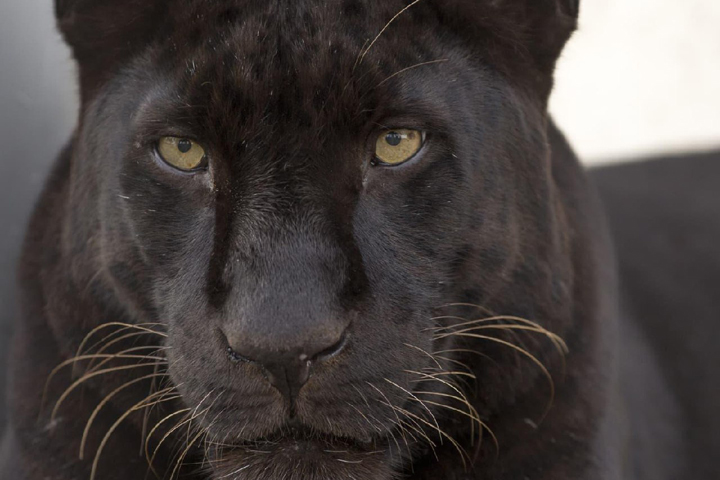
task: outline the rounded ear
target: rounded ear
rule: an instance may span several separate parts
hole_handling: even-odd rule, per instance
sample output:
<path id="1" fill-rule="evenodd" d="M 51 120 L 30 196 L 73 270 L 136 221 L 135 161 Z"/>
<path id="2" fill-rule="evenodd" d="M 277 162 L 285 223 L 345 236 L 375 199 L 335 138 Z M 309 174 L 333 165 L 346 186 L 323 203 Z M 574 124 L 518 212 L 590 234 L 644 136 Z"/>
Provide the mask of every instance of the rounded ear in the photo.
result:
<path id="1" fill-rule="evenodd" d="M 579 0 L 524 0 L 518 2 L 514 0 L 505 0 L 510 2 L 518 3 L 524 6 L 520 11 L 519 21 L 524 24 L 526 29 L 525 40 L 531 53 L 535 56 L 539 66 L 545 71 L 552 73 L 559 55 L 570 37 L 577 27 L 577 22 L 579 11 Z"/>
<path id="2" fill-rule="evenodd" d="M 87 98 L 93 90 L 125 62 L 148 45 L 157 32 L 162 21 L 162 12 L 160 2 L 152 0 L 55 0 L 55 11 L 59 29 L 72 50 L 79 65 L 81 88 L 83 99 Z"/>
<path id="3" fill-rule="evenodd" d="M 552 78 L 556 62 L 564 46 L 576 28 L 579 11 L 579 0 L 434 0 L 445 22 L 476 46 L 478 53 L 504 73 L 514 76 L 518 81 L 528 81 L 547 98 L 552 87 Z"/>

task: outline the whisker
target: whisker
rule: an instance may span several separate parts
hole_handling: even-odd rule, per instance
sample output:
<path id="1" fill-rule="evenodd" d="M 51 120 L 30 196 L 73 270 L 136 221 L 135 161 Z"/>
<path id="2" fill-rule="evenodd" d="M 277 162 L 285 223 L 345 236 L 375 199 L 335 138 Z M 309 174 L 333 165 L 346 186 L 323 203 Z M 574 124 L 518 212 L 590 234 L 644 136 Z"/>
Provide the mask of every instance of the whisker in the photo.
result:
<path id="1" fill-rule="evenodd" d="M 470 320 L 464 317 L 449 315 L 433 317 L 430 320 L 457 320 L 462 322 L 446 326 L 442 326 L 432 327 L 426 330 L 433 330 L 437 332 L 445 330 L 450 330 L 471 325 L 502 321 L 513 321 L 543 329 L 538 323 L 521 317 L 502 315 L 496 315 Z"/>
<path id="2" fill-rule="evenodd" d="M 370 39 L 369 38 L 364 41 L 364 42 L 353 65 L 351 72 L 355 73 L 354 72 L 358 65 L 362 54 L 365 50 L 366 47 L 370 41 Z M 343 92 L 341 93 L 344 93 L 344 89 Z"/>
<path id="3" fill-rule="evenodd" d="M 160 375 L 164 376 L 166 374 L 153 374 L 151 375 L 147 375 L 130 381 L 117 388 L 108 394 L 96 407 L 86 423 L 81 439 L 79 451 L 79 459 L 83 460 L 85 448 L 89 432 L 91 427 L 100 411 L 113 397 L 126 388 L 138 383 Z"/>
<path id="4" fill-rule="evenodd" d="M 363 400 L 367 407 L 370 409 L 370 405 L 367 398 L 357 386 L 353 385 L 356 391 L 360 396 Z M 390 435 L 396 445 L 399 453 L 401 452 L 401 448 L 393 431 L 393 429 L 387 429 L 387 431 Z M 369 413 L 368 412 L 369 417 L 376 422 L 379 433 L 384 431 L 382 422 L 381 422 Z M 400 433 L 408 451 L 408 455 L 411 455 L 408 442 L 402 431 Z M 363 418 L 367 418 L 358 408 L 351 404 L 350 404 Z M 392 418 L 388 420 L 392 422 Z M 399 422 L 399 417 L 397 419 Z"/>
<path id="5" fill-rule="evenodd" d="M 135 346 L 124 349 L 116 353 L 102 353 L 90 354 L 87 356 L 95 356 L 98 358 L 113 358 L 118 355 L 125 355 L 129 353 L 149 350 L 151 352 L 143 355 L 148 356 L 160 355 L 163 352 L 170 350 L 171 347 L 167 346 L 151 345 L 138 345 L 140 346 Z M 95 365 L 91 370 L 96 370 L 100 368 L 100 365 Z M 163 356 L 159 358 L 164 361 L 168 361 L 166 357 Z"/>
<path id="6" fill-rule="evenodd" d="M 100 355 L 94 354 L 82 355 L 78 357 L 74 357 L 63 362 L 54 368 L 48 376 L 45 383 L 41 400 L 41 404 L 40 415 L 47 400 L 47 393 L 51 382 L 55 375 L 64 368 L 79 361 L 95 358 L 106 358 L 111 359 L 115 358 L 128 359 L 142 359 L 164 361 L 166 358 L 147 355 L 127 355 L 132 351 L 136 351 L 140 349 L 147 349 L 147 347 L 136 347 L 136 348 L 123 351 L 116 354 L 110 354 Z"/>
<path id="7" fill-rule="evenodd" d="M 51 416 L 51 420 L 54 420 L 61 406 L 69 395 L 80 385 L 90 379 L 98 376 L 114 372 L 158 365 L 163 363 L 145 363 L 142 364 L 123 366 L 106 369 L 95 372 L 85 375 L 71 384 L 58 399 L 52 412 Z"/>
<path id="8" fill-rule="evenodd" d="M 406 346 L 415 349 L 419 351 L 427 356 L 437 365 L 438 369 L 443 370 L 442 366 L 433 354 L 430 353 L 421 348 L 411 344 L 405 343 L 403 344 Z"/>
<path id="9" fill-rule="evenodd" d="M 201 429 L 199 433 L 194 437 L 193 437 L 192 441 L 187 442 L 187 446 L 182 452 L 177 461 L 171 473 L 170 478 L 171 480 L 175 478 L 176 473 L 178 473 L 183 461 L 194 444 L 199 440 L 201 436 L 208 434 L 207 430 Z"/>
<path id="10" fill-rule="evenodd" d="M 529 326 L 507 325 L 496 325 L 494 326 L 487 326 L 475 327 L 462 330 L 456 333 L 464 333 L 482 330 L 506 330 L 511 332 L 518 331 L 529 331 L 541 334 L 550 340 L 558 353 L 559 353 L 561 362 L 562 374 L 564 376 L 566 369 L 566 360 L 565 356 L 569 353 L 569 348 L 563 339 L 557 335 L 539 326 L 537 328 Z M 515 338 L 524 346 L 523 342 L 516 336 Z"/>
<path id="11" fill-rule="evenodd" d="M 117 330 L 112 332 L 93 344 L 87 351 L 91 351 L 98 346 L 106 342 L 114 336 L 124 331 L 131 330 L 129 329 L 141 330 L 142 334 L 148 334 L 153 333 L 164 336 L 166 335 L 146 327 L 149 326 L 157 326 L 163 324 L 155 323 L 138 324 L 136 325 L 119 322 L 109 322 L 98 326 L 97 326 L 86 335 L 80 344 L 76 352 L 76 357 L 81 356 L 83 353 L 86 345 L 93 336 L 96 333 L 106 328 L 117 326 L 122 327 Z M 77 375 L 76 367 L 77 366 L 73 365 L 73 375 Z"/>
<path id="12" fill-rule="evenodd" d="M 429 61 L 418 63 L 400 70 L 387 77 L 376 85 L 375 89 L 376 88 L 382 85 L 393 78 L 409 70 L 428 65 L 446 62 L 450 60 L 446 58 L 445 59 L 441 59 Z"/>
<path id="13" fill-rule="evenodd" d="M 444 360 L 450 363 L 452 363 L 465 368 L 468 372 L 472 374 L 472 369 L 470 366 L 465 363 L 455 359 L 449 357 L 441 356 L 437 356 L 438 359 Z"/>
<path id="14" fill-rule="evenodd" d="M 382 390 L 370 382 L 366 382 L 369 386 L 378 392 L 386 401 L 388 406 L 392 407 L 393 404 Z M 404 442 L 407 448 L 409 453 L 410 451 L 409 444 L 402 430 L 400 432 Z M 397 421 L 397 425 L 401 425 L 402 422 L 398 414 L 393 410 Z"/>
<path id="15" fill-rule="evenodd" d="M 455 400 L 464 405 L 468 407 L 469 413 L 479 419 L 479 414 L 475 408 L 468 402 L 467 398 L 454 395 L 442 392 L 424 391 L 416 391 L 415 393 L 418 395 L 429 395 L 438 396 Z"/>
<path id="16" fill-rule="evenodd" d="M 91 469 L 90 480 L 95 480 L 97 469 L 101 455 L 109 439 L 114 432 L 123 421 L 134 412 L 144 407 L 146 403 L 156 397 L 160 396 L 166 392 L 172 390 L 173 386 L 163 391 L 155 393 L 139 402 L 125 412 L 110 428 L 103 438 L 96 452 Z M 157 402 L 163 402 L 169 400 L 161 400 L 157 400 Z"/>
<path id="17" fill-rule="evenodd" d="M 467 408 L 469 412 L 477 418 L 478 422 L 482 423 L 476 410 L 469 401 L 464 393 L 460 389 L 445 381 L 443 381 L 430 374 L 426 374 L 419 372 L 416 373 L 425 377 L 422 381 L 434 380 L 453 389 L 459 396 L 455 396 L 438 392 L 422 392 L 426 394 L 435 395 L 452 398 L 464 404 Z M 475 435 L 475 428 L 474 423 L 471 422 L 471 438 L 474 439 Z M 417 392 L 415 393 L 419 394 L 421 393 Z"/>
<path id="18" fill-rule="evenodd" d="M 144 443 L 146 436 L 150 414 L 151 414 L 152 407 L 147 407 L 144 409 L 143 420 L 141 430 L 141 437 L 140 454 L 142 454 L 144 447 Z M 149 389 L 149 394 L 157 390 L 157 377 L 152 377 Z M 153 373 L 155 374 L 159 374 L 159 366 L 155 366 Z"/>
<path id="19" fill-rule="evenodd" d="M 555 348 L 561 356 L 562 368 L 563 376 L 566 369 L 566 362 L 565 355 L 569 352 L 569 348 L 563 339 L 558 335 L 548 330 L 536 322 L 521 317 L 504 315 L 502 316 L 497 315 L 489 317 L 467 321 L 448 326 L 434 328 L 436 335 L 436 340 L 446 338 L 455 334 L 466 333 L 483 330 L 502 330 L 510 332 L 521 331 L 527 331 L 541 334 L 550 340 Z M 465 318 L 454 316 L 441 316 L 433 319 L 443 319 L 466 320 Z M 484 325 L 487 323 L 496 322 L 499 321 L 510 321 L 515 323 L 506 324 Z M 460 305 L 476 307 L 488 311 L 482 307 L 476 306 L 470 304 L 448 304 L 451 305 Z M 523 343 L 519 338 L 515 337 L 519 343 Z"/>
<path id="20" fill-rule="evenodd" d="M 447 349 L 433 352 L 433 354 L 438 355 L 448 353 L 468 353 L 477 355 L 482 357 L 496 364 L 498 363 L 492 358 L 490 356 L 478 351 L 470 349 Z"/>
<path id="21" fill-rule="evenodd" d="M 497 321 L 510 321 L 520 323 L 537 329 L 544 334 L 559 341 L 560 344 L 566 349 L 567 347 L 562 339 L 557 335 L 551 332 L 535 321 L 520 317 L 508 315 L 495 315 L 493 316 L 471 320 L 467 320 L 466 318 L 455 316 L 443 316 L 433 317 L 432 320 L 441 320 L 445 319 L 456 320 L 461 320 L 462 322 L 457 324 L 441 327 L 437 327 L 433 329 L 436 333 L 445 330 L 450 330 L 468 326 Z M 511 326 L 515 324 L 507 324 Z"/>
<path id="22" fill-rule="evenodd" d="M 100 349 L 95 352 L 97 354 L 104 354 L 110 347 L 130 338 L 141 337 L 139 336 L 149 335 L 145 332 L 133 332 L 121 336 L 103 345 Z M 141 345 L 145 347 L 160 349 L 159 345 Z M 93 370 L 94 361 L 91 361 L 88 366 L 88 370 Z M 133 346 L 132 349 L 137 347 Z"/>
<path id="23" fill-rule="evenodd" d="M 491 316 L 494 313 L 489 308 L 479 305 L 470 303 L 462 302 L 456 302 L 444 304 L 437 308 L 456 307 L 465 307 L 474 308 L 479 310 Z"/>
<path id="24" fill-rule="evenodd" d="M 384 432 L 382 428 L 379 426 L 371 422 L 367 416 L 356 406 L 352 404 L 349 402 L 345 403 L 350 407 L 354 409 L 365 421 L 368 425 L 377 431 L 377 432 L 382 434 Z"/>
<path id="25" fill-rule="evenodd" d="M 146 326 L 158 326 L 164 324 L 156 323 L 148 323 L 135 325 L 122 322 L 109 322 L 100 325 L 91 330 L 85 337 L 78 348 L 78 355 L 82 352 L 85 345 L 94 334 L 101 330 L 114 326 L 122 327 L 124 329 L 135 329 L 143 331 L 150 334 L 156 334 L 163 337 L 167 337 L 167 334 L 148 328 Z"/>
<path id="26" fill-rule="evenodd" d="M 446 438 L 456 449 L 460 455 L 461 459 L 463 463 L 463 468 L 467 471 L 467 464 L 466 459 L 469 460 L 469 457 L 467 453 L 457 441 L 451 436 L 441 429 L 436 429 L 440 436 Z M 434 429 L 433 425 L 425 419 L 406 410 L 400 409 L 408 416 L 412 417 L 416 419 L 430 428 Z"/>
<path id="27" fill-rule="evenodd" d="M 473 380 L 477 380 L 477 378 L 474 374 L 463 371 L 444 371 L 440 372 L 433 372 L 432 374 L 428 374 L 426 375 L 437 376 L 456 376 L 465 377 L 469 378 Z"/>
<path id="28" fill-rule="evenodd" d="M 457 336 L 474 338 L 486 340 L 504 345 L 518 352 L 522 355 L 528 358 L 539 367 L 549 382 L 550 392 L 550 400 L 540 420 L 540 423 L 545 418 L 551 407 L 554 401 L 555 393 L 555 389 L 554 382 L 547 368 L 532 354 L 516 345 L 504 340 L 489 336 L 471 333 L 458 333 Z"/>
<path id="29" fill-rule="evenodd" d="M 436 459 L 438 458 L 436 452 L 437 444 L 420 428 L 419 424 L 409 417 L 407 418 L 413 422 L 411 423 L 405 420 L 401 420 L 400 428 L 404 429 L 414 442 L 418 442 L 418 437 L 413 435 L 413 431 L 427 443 L 431 449 Z M 393 410 L 405 415 L 405 413 L 403 409 L 395 406 L 389 405 Z M 412 431 L 407 431 L 408 428 L 412 430 Z"/>
<path id="30" fill-rule="evenodd" d="M 250 468 L 251 464 L 248 464 L 233 471 L 229 473 L 217 478 L 222 479 L 227 478 L 236 475 L 245 470 L 248 468 Z"/>
<path id="31" fill-rule="evenodd" d="M 176 431 L 181 428 L 188 423 L 192 421 L 192 417 L 188 414 L 179 421 L 176 425 L 166 432 L 164 436 L 160 440 L 160 441 L 156 446 L 149 460 L 149 464 L 150 468 L 154 471 L 154 463 L 160 448 L 169 437 Z M 184 411 L 190 412 L 191 408 Z"/>
<path id="32" fill-rule="evenodd" d="M 362 63 L 364 59 L 367 54 L 372 48 L 377 41 L 392 23 L 400 16 L 409 9 L 418 3 L 423 0 L 415 0 L 402 9 L 394 16 L 389 20 L 377 35 L 370 43 L 366 49 L 362 51 L 358 61 L 356 63 L 357 66 Z"/>
<path id="33" fill-rule="evenodd" d="M 432 419 L 437 429 L 440 428 L 436 418 L 430 409 L 416 396 L 413 393 L 394 382 L 386 378 L 384 380 L 404 392 L 412 399 L 419 403 L 425 409 Z"/>
<path id="34" fill-rule="evenodd" d="M 491 436 L 496 447 L 499 451 L 499 444 L 497 439 L 493 431 L 477 416 L 460 409 L 451 406 L 446 404 L 427 400 L 425 401 L 431 405 L 447 409 L 456 412 L 467 417 L 471 420 L 471 424 L 477 424 L 479 428 L 478 439 L 481 441 L 482 431 L 486 429 Z M 472 435 L 474 435 L 474 429 L 473 427 Z"/>
<path id="35" fill-rule="evenodd" d="M 103 344 L 109 340 L 113 337 L 121 334 L 130 330 L 136 330 L 135 328 L 127 327 L 123 327 L 118 329 L 117 329 L 106 335 L 99 340 L 98 340 L 90 346 L 85 349 L 85 351 L 89 352 Z M 89 339 L 87 336 L 86 338 L 88 341 Z M 141 333 L 146 333 L 145 331 Z M 83 345 L 81 343 L 81 348 Z"/>
<path id="36" fill-rule="evenodd" d="M 95 349 L 102 345 L 107 341 L 115 336 L 119 335 L 127 331 L 132 329 L 128 327 L 123 327 L 118 329 L 117 329 L 104 336 L 99 340 L 95 341 L 90 347 L 85 348 L 85 342 L 90 340 L 88 336 L 85 337 L 81 343 L 76 354 L 80 354 L 86 352 L 91 352 Z"/>
<path id="37" fill-rule="evenodd" d="M 418 381 L 436 381 L 446 386 L 452 390 L 458 395 L 460 400 L 465 404 L 470 411 L 475 411 L 475 409 L 472 405 L 463 391 L 456 385 L 442 378 L 438 378 L 435 376 L 426 373 L 414 371 L 406 371 L 406 372 L 418 375 L 424 378 Z"/>
<path id="38" fill-rule="evenodd" d="M 452 379 L 462 382 L 462 384 L 470 390 L 472 389 L 472 385 L 465 379 L 469 379 L 473 381 L 477 380 L 476 376 L 472 373 L 461 371 L 453 370 L 455 371 L 429 372 L 420 372 L 428 376 L 428 378 L 449 377 L 455 377 Z M 415 380 L 410 383 L 416 382 L 420 382 L 423 380 Z"/>
<path id="39" fill-rule="evenodd" d="M 537 325 L 527 325 L 529 326 L 509 324 L 507 325 L 486 325 L 476 326 L 460 330 L 453 330 L 453 331 L 437 335 L 436 339 L 446 338 L 455 334 L 462 333 L 484 330 L 507 330 L 530 331 L 542 334 L 551 340 L 557 349 L 561 354 L 567 354 L 568 348 L 563 339 L 557 335 Z"/>
<path id="40" fill-rule="evenodd" d="M 198 404 L 193 411 L 193 416 L 195 416 L 194 418 L 198 418 L 195 415 L 199 409 L 202 404 L 210 397 L 215 390 L 216 389 L 213 389 L 205 395 Z M 211 408 L 213 404 L 214 404 L 217 399 L 217 397 L 210 406 Z"/>
<path id="41" fill-rule="evenodd" d="M 190 422 L 194 420 L 211 408 L 210 406 L 204 410 L 194 415 L 188 415 L 185 420 L 178 424 L 167 432 L 163 437 L 155 448 L 152 455 L 150 459 L 150 465 L 153 465 L 158 452 L 160 448 L 170 435 Z M 190 409 L 187 410 L 190 411 Z"/>
<path id="42" fill-rule="evenodd" d="M 148 463 L 149 467 L 157 477 L 158 475 L 153 466 L 150 458 L 149 447 L 150 440 L 154 434 L 160 427 L 166 421 L 178 415 L 189 412 L 190 408 L 179 410 L 168 415 L 156 423 L 145 438 L 144 446 L 145 456 Z"/>
<path id="43" fill-rule="evenodd" d="M 422 438 L 424 439 L 434 452 L 437 445 L 422 429 L 419 423 L 410 416 L 408 415 L 408 411 L 402 408 L 389 403 L 383 402 L 379 402 L 389 407 L 395 412 L 400 413 L 413 423 L 404 420 L 400 420 L 400 428 L 410 428 Z M 418 438 L 409 431 L 405 432 L 410 436 L 413 441 L 417 443 Z"/>

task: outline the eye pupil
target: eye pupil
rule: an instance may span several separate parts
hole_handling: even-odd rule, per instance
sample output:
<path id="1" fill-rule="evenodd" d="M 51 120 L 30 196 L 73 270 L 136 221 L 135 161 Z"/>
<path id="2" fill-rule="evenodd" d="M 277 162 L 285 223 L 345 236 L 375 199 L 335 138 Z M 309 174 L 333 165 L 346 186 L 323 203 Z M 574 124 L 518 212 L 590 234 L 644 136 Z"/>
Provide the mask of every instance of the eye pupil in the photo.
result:
<path id="1" fill-rule="evenodd" d="M 392 146 L 397 146 L 401 143 L 402 139 L 402 135 L 396 132 L 390 132 L 386 135 L 385 139 L 388 144 Z"/>
<path id="2" fill-rule="evenodd" d="M 182 153 L 186 153 L 190 151 L 192 147 L 192 142 L 186 139 L 182 139 L 178 141 L 177 145 L 177 149 Z"/>

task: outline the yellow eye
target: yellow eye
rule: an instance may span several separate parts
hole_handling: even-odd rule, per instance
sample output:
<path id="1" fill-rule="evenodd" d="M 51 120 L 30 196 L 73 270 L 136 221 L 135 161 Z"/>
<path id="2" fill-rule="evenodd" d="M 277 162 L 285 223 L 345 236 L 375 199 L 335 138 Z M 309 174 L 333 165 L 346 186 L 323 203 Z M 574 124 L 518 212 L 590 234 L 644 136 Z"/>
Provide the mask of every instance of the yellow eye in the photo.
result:
<path id="1" fill-rule="evenodd" d="M 175 168 L 185 171 L 192 171 L 204 166 L 206 162 L 206 157 L 204 149 L 197 143 L 189 139 L 177 137 L 163 137 L 159 140 L 158 147 L 158 152 L 164 161 Z"/>
<path id="2" fill-rule="evenodd" d="M 391 165 L 398 165 L 410 159 L 419 151 L 423 144 L 423 135 L 420 131 L 408 129 L 395 129 L 385 131 L 379 135 L 376 144 L 376 149 L 375 153 L 376 157 L 382 164 Z"/>

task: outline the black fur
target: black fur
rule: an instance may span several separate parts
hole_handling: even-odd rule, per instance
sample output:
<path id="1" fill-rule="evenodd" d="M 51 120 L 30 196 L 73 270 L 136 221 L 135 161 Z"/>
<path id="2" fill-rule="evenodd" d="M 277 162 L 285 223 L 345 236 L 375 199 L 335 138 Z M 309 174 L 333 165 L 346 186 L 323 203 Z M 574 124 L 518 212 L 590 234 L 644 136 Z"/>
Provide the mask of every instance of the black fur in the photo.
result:
<path id="1" fill-rule="evenodd" d="M 58 22 L 79 63 L 83 107 L 78 130 L 59 160 L 31 224 L 21 270 L 23 318 L 15 341 L 11 403 L 13 424 L 7 436 L 3 478 L 144 479 L 149 464 L 137 455 L 154 424 L 150 452 L 167 435 L 152 462 L 156 474 L 195 479 L 391 479 L 396 478 L 611 479 L 621 470 L 614 408 L 616 293 L 611 249 L 599 205 L 574 155 L 546 114 L 555 61 L 576 23 L 577 2 L 549 0 L 291 1 L 262 2 L 57 0 Z M 258 364 L 228 355 L 228 346 L 287 352 L 340 337 L 347 338 L 340 353 L 313 364 L 310 380 L 297 394 L 283 396 Z M 372 155 L 375 136 L 389 126 L 428 131 L 427 143 L 416 158 L 396 168 L 374 165 Z M 158 158 L 153 148 L 160 136 L 190 137 L 203 144 L 210 159 L 209 171 L 193 174 L 176 172 Z M 112 341 L 110 352 L 155 352 L 150 359 L 110 358 L 106 366 L 126 368 L 87 378 L 64 402 L 56 403 L 79 374 L 93 372 L 87 359 L 51 378 L 43 398 L 43 386 L 53 368 L 82 351 L 97 351 Z M 137 402 L 168 387 L 166 400 L 148 411 Z M 504 317 L 467 327 L 476 337 L 459 336 L 463 322 L 495 315 Z M 82 448 L 83 431 L 95 406 L 103 406 Z M 546 332 L 564 337 L 570 352 L 563 357 L 561 344 Z M 493 433 L 472 423 L 476 412 Z M 92 350 L 92 343 L 113 331 L 117 333 Z M 189 422 L 173 430 L 186 411 Z"/>

